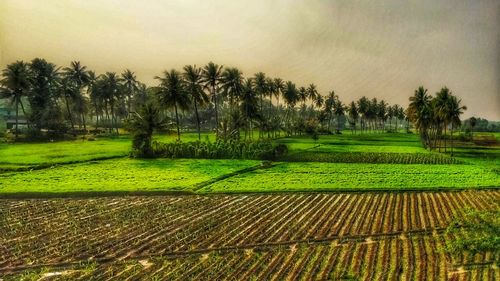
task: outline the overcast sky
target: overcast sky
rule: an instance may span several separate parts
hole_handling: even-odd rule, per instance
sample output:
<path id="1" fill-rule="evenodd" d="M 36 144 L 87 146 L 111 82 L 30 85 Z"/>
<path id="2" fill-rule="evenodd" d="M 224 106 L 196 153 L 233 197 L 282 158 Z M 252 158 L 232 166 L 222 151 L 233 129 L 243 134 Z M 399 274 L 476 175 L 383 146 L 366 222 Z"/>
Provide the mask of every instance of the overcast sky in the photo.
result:
<path id="1" fill-rule="evenodd" d="M 156 83 L 153 78 L 165 69 L 180 68 L 186 64 L 202 65 L 210 61 L 229 66 L 238 66 L 248 77 L 261 70 L 271 77 L 280 77 L 300 85 L 315 83 L 324 96 L 333 88 L 345 103 L 363 96 L 383 98 L 389 102 L 407 106 L 409 97 L 419 85 L 424 85 L 433 94 L 446 84 L 468 107 L 465 117 L 475 115 L 500 121 L 500 1 L 496 0 L 340 0 L 336 1 L 294 0 L 205 1 L 185 0 L 112 1 L 94 0 L 0 0 L 0 68 L 16 60 L 28 61 L 35 57 L 42 57 L 59 65 L 67 65 L 73 60 L 78 60 L 99 73 L 107 71 L 121 72 L 125 67 L 134 70 L 140 80 L 150 85 Z"/>

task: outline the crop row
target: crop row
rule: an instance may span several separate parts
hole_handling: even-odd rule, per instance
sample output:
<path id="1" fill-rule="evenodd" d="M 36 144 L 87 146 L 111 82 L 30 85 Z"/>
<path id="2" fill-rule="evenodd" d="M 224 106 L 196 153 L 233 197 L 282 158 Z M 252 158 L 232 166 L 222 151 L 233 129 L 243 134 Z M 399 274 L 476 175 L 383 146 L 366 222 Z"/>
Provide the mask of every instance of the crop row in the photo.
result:
<path id="1" fill-rule="evenodd" d="M 496 280 L 500 277 L 500 269 L 494 266 L 495 261 L 490 259 L 485 255 L 477 255 L 466 264 L 455 265 L 443 250 L 445 236 L 418 235 L 413 237 L 396 237 L 371 241 L 370 240 L 343 242 L 337 240 L 327 243 L 299 244 L 242 250 L 238 249 L 224 252 L 216 251 L 205 254 L 195 254 L 177 257 L 150 257 L 105 263 L 89 263 L 61 269 L 46 268 L 6 274 L 5 280 L 18 280 L 29 277 L 33 280 L 46 276 L 52 276 L 51 280 L 167 280 L 338 280 L 344 278 L 353 278 L 357 280 Z"/>
<path id="2" fill-rule="evenodd" d="M 460 215 L 464 207 L 469 206 L 480 210 L 496 208 L 500 197 L 500 191 L 468 191 L 464 192 L 379 193 L 309 194 L 214 196 L 179 196 L 82 199 L 20 200 L 0 200 L 0 270 L 32 264 L 60 263 L 92 259 L 96 260 L 177 253 L 268 245 L 286 245 L 299 242 L 324 242 L 342 238 L 359 239 L 369 237 L 395 236 L 426 232 L 440 231 L 448 225 L 455 213 Z"/>
<path id="3" fill-rule="evenodd" d="M 459 164 L 464 163 L 457 159 L 445 155 L 429 153 L 402 153 L 380 152 L 322 152 L 308 151 L 288 155 L 283 158 L 282 161 L 301 162 L 318 162 L 341 163 L 362 163 L 385 164 Z"/>

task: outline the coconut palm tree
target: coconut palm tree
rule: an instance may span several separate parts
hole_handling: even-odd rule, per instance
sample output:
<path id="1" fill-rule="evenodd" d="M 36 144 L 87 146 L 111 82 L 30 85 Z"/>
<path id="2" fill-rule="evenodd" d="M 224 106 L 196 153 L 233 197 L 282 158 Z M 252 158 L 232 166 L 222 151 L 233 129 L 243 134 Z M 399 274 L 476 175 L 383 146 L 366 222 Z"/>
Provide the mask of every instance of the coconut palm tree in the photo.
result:
<path id="1" fill-rule="evenodd" d="M 157 76 L 154 78 L 160 81 L 158 88 L 157 96 L 159 103 L 167 108 L 174 108 L 176 123 L 178 140 L 180 140 L 180 125 L 178 113 L 178 109 L 185 110 L 189 109 L 190 103 L 189 96 L 188 96 L 185 83 L 180 73 L 174 69 L 164 72 L 162 77 Z"/>
<path id="2" fill-rule="evenodd" d="M 82 122 L 84 126 L 84 130 L 86 131 L 86 127 L 84 115 L 85 113 L 85 107 L 83 106 L 85 99 L 82 95 L 82 88 L 88 85 L 90 78 L 86 66 L 81 65 L 80 61 L 72 61 L 69 67 L 63 68 L 63 74 L 65 78 L 65 97 L 68 113 L 72 127 L 74 130 L 74 125 L 69 108 L 69 101 L 78 102 L 76 109 L 79 109 L 77 113 L 79 113 Z"/>
<path id="3" fill-rule="evenodd" d="M 298 96 L 300 101 L 302 101 L 302 106 L 304 107 L 305 105 L 306 100 L 307 102 L 308 96 L 308 92 L 306 88 L 304 87 L 300 87 L 298 91 Z"/>
<path id="4" fill-rule="evenodd" d="M 310 84 L 307 89 L 307 93 L 308 97 L 313 105 L 317 98 L 317 97 L 319 94 L 317 90 L 317 88 L 315 84 Z"/>
<path id="5" fill-rule="evenodd" d="M 285 89 L 285 85 L 284 81 L 280 78 L 276 78 L 273 80 L 274 84 L 274 95 L 277 101 L 277 105 L 278 109 L 280 105 L 279 99 L 280 101 L 280 95 L 281 97 Z"/>
<path id="6" fill-rule="evenodd" d="M 448 117 L 451 124 L 451 156 L 453 156 L 453 132 L 454 128 L 460 126 L 461 122 L 460 117 L 468 107 L 461 105 L 461 100 L 457 99 L 455 96 L 451 96 L 448 102 L 449 102 L 449 113 Z"/>
<path id="7" fill-rule="evenodd" d="M 415 124 L 415 126 L 419 131 L 423 143 L 425 147 L 429 147 L 429 140 L 427 131 L 432 120 L 432 116 L 431 97 L 427 93 L 428 90 L 421 86 L 415 91 L 414 96 L 409 98 L 410 103 L 407 112 L 409 120 Z"/>
<path id="8" fill-rule="evenodd" d="M 259 72 L 254 75 L 253 81 L 254 83 L 254 89 L 256 93 L 259 96 L 260 100 L 260 111 L 262 115 L 263 109 L 263 100 L 266 94 L 267 90 L 267 82 L 265 74 L 263 72 Z"/>
<path id="9" fill-rule="evenodd" d="M 118 125 L 117 118 L 115 112 L 115 106 L 117 102 L 122 97 L 119 90 L 121 85 L 120 84 L 121 80 L 119 76 L 114 72 L 107 72 L 101 76 L 102 82 L 102 89 L 101 98 L 103 99 L 105 112 L 109 122 L 109 116 L 108 107 L 111 112 L 111 128 L 115 127 L 117 134 L 118 132 Z"/>
<path id="10" fill-rule="evenodd" d="M 135 91 L 138 89 L 138 82 L 136 78 L 135 73 L 130 70 L 131 69 L 126 69 L 121 75 L 123 85 L 125 89 L 125 93 L 127 98 L 127 113 L 130 114 L 131 110 L 131 106 Z"/>
<path id="11" fill-rule="evenodd" d="M 230 114 L 232 114 L 235 107 L 235 102 L 237 102 L 243 90 L 243 75 L 241 71 L 234 67 L 226 68 L 223 73 L 221 77 L 221 87 L 225 95 L 229 97 Z"/>
<path id="12" fill-rule="evenodd" d="M 447 149 L 446 144 L 446 130 L 450 121 L 451 105 L 450 101 L 452 96 L 451 92 L 447 87 L 443 87 L 436 95 L 434 103 L 435 114 L 438 123 L 443 123 L 444 133 L 444 144 L 445 154 Z M 440 129 L 441 124 L 438 124 Z"/>
<path id="13" fill-rule="evenodd" d="M 245 121 L 246 121 L 247 129 L 246 137 L 253 138 L 253 128 L 252 124 L 252 120 L 259 117 L 258 104 L 258 98 L 255 90 L 254 89 L 254 83 L 251 78 L 243 80 L 243 90 L 240 98 L 241 102 L 241 109 L 242 115 Z"/>
<path id="14" fill-rule="evenodd" d="M 126 121 L 126 128 L 132 133 L 133 141 L 133 148 L 136 152 L 137 156 L 144 157 L 153 156 L 152 141 L 152 136 L 154 131 L 166 128 L 167 124 L 166 119 L 162 115 L 160 111 L 155 104 L 148 102 L 140 108 L 138 112 L 134 112 Z"/>
<path id="15" fill-rule="evenodd" d="M 314 102 L 313 100 L 315 106 L 319 109 L 323 106 L 325 101 L 323 97 L 324 96 L 317 94 L 314 100 Z"/>
<path id="16" fill-rule="evenodd" d="M 217 93 L 219 85 L 221 81 L 221 77 L 223 66 L 219 66 L 218 64 L 214 64 L 213 62 L 209 62 L 202 70 L 202 77 L 201 82 L 204 83 L 205 88 L 209 89 L 211 93 L 212 98 L 214 102 L 215 111 L 216 133 L 219 126 L 218 111 L 218 100 Z"/>
<path id="17" fill-rule="evenodd" d="M 336 133 L 339 134 L 341 133 L 342 118 L 345 114 L 345 109 L 343 104 L 338 97 L 337 98 L 333 104 L 333 113 L 335 114 L 337 121 L 337 126 Z"/>
<path id="18" fill-rule="evenodd" d="M 358 113 L 360 114 L 361 120 L 361 131 L 365 130 L 366 128 L 367 116 L 369 112 L 369 108 L 370 104 L 369 99 L 364 96 L 357 101 Z"/>
<path id="19" fill-rule="evenodd" d="M 189 99 L 193 102 L 197 123 L 198 140 L 201 140 L 200 123 L 200 119 L 199 114 L 198 107 L 203 105 L 209 102 L 209 98 L 207 94 L 203 91 L 201 69 L 196 67 L 196 65 L 187 65 L 183 68 L 184 70 L 183 76 L 186 83 L 186 90 L 189 96 Z"/>
<path id="20" fill-rule="evenodd" d="M 348 108 L 348 115 L 350 120 L 349 124 L 350 123 L 351 130 L 355 132 L 356 128 L 355 129 L 357 119 L 359 118 L 359 115 L 357 107 L 355 102 L 353 100 L 350 104 L 350 105 Z"/>
<path id="21" fill-rule="evenodd" d="M 22 98 L 27 96 L 29 90 L 31 85 L 29 65 L 22 61 L 17 61 L 10 64 L 2 71 L 2 80 L 0 80 L 1 87 L 0 90 L 0 98 L 5 98 L 10 99 L 11 103 L 15 104 L 16 114 L 15 134 L 16 140 L 18 137 L 19 109 L 20 104 L 23 108 L 22 103 Z"/>

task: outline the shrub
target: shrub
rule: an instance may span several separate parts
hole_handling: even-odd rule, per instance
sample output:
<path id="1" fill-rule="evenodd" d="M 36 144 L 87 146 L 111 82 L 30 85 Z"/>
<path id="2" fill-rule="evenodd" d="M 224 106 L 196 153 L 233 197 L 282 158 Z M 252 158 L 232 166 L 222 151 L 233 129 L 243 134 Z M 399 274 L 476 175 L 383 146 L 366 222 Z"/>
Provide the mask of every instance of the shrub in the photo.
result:
<path id="1" fill-rule="evenodd" d="M 177 158 L 193 158 L 216 159 L 252 159 L 273 160 L 284 156 L 289 151 L 285 144 L 274 145 L 269 141 L 238 141 L 234 140 L 222 141 L 220 140 L 215 142 L 203 142 L 199 141 L 193 142 L 183 142 L 163 143 L 154 141 L 152 145 L 153 152 L 152 152 L 155 157 Z"/>

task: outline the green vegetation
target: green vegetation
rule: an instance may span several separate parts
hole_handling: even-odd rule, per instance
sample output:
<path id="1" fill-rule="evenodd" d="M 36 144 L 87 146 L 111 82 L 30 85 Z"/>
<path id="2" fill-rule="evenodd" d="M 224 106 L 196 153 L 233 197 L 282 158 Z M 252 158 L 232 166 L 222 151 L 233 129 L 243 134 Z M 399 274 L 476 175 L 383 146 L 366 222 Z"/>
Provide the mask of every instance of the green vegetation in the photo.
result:
<path id="1" fill-rule="evenodd" d="M 130 192 L 141 191 L 188 191 L 194 189 L 196 185 L 220 176 L 257 165 L 259 161 L 239 160 L 185 160 L 181 159 L 173 160 L 142 160 L 120 159 L 59 166 L 61 167 L 28 172 L 6 173 L 0 174 L 0 193 L 4 194 L 15 193 L 60 193 L 83 192 L 121 192 L 126 191 Z"/>
<path id="2" fill-rule="evenodd" d="M 320 191 L 363 190 L 412 190 L 419 189 L 428 190 L 446 188 L 462 188 L 495 187 L 500 186 L 500 175 L 496 172 L 486 170 L 480 167 L 469 165 L 448 165 L 398 164 L 310 163 L 281 163 L 269 169 L 257 170 L 219 181 L 203 188 L 200 192 L 262 192 L 285 191 Z"/>
<path id="3" fill-rule="evenodd" d="M 83 140 L 66 141 L 39 143 L 0 143 L 0 171 L 8 171 L 23 170 L 41 167 L 87 161 L 119 157 L 126 157 L 131 152 L 131 140 L 130 136 L 121 136 L 117 137 L 99 137 L 92 141 L 87 139 Z M 160 141 L 167 142 L 175 140 L 176 135 L 155 135 L 154 139 Z M 187 140 L 198 140 L 198 135 L 194 133 L 187 133 L 183 138 Z M 207 140 L 215 140 L 213 135 L 204 133 L 202 137 Z"/>
<path id="4" fill-rule="evenodd" d="M 415 134 L 372 134 L 352 135 L 347 133 L 340 135 L 322 135 L 317 142 L 306 136 L 289 137 L 277 139 L 274 144 L 286 144 L 290 149 L 289 154 L 280 158 L 283 162 L 275 162 L 265 166 L 259 166 L 260 161 L 222 160 L 155 159 L 150 160 L 126 159 L 130 151 L 131 137 L 99 138 L 94 141 L 83 140 L 46 143 L 0 144 L 1 166 L 5 173 L 0 173 L 0 194 L 19 192 L 44 192 L 51 193 L 64 192 L 163 191 L 230 192 L 315 191 L 369 190 L 422 190 L 500 187 L 499 155 L 500 151 L 496 146 L 485 147 L 465 142 L 457 142 L 456 157 L 425 151 Z M 177 135 L 157 135 L 153 138 L 169 147 L 190 147 L 198 137 L 197 133 L 183 134 L 184 143 L 175 144 Z M 211 141 L 213 146 L 217 143 L 211 133 L 201 137 Z M 41 169 L 29 172 L 30 168 Z M 116 158 L 104 161 L 98 159 Z M 25 172 L 12 172 L 17 169 Z"/>
<path id="5" fill-rule="evenodd" d="M 463 214 L 455 214 L 455 218 L 448 228 L 447 232 L 451 234 L 455 235 L 456 239 L 447 240 L 447 250 L 452 254 L 457 256 L 465 252 L 471 254 L 475 254 L 483 252 L 491 252 L 493 257 L 500 258 L 500 209 L 498 205 L 496 209 L 484 211 L 479 211 L 468 207 Z"/>

